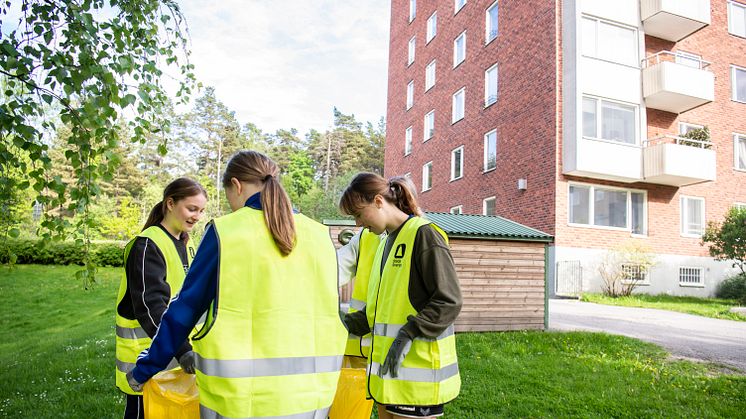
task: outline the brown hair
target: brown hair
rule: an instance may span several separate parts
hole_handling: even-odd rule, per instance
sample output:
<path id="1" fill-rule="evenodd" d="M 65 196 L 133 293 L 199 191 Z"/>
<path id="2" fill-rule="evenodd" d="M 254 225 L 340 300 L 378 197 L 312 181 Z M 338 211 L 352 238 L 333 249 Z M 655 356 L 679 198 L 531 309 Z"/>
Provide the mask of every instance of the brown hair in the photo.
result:
<path id="1" fill-rule="evenodd" d="M 359 173 L 353 179 L 350 184 L 345 190 L 340 200 L 339 207 L 342 213 L 349 215 L 355 215 L 364 205 L 372 203 L 376 195 L 381 195 L 385 200 L 394 205 L 400 210 L 407 214 L 418 215 L 423 215 L 417 203 L 414 186 L 409 178 L 398 176 L 387 180 L 379 175 L 372 173 Z"/>
<path id="2" fill-rule="evenodd" d="M 260 198 L 266 226 L 270 231 L 276 244 L 283 255 L 289 255 L 294 247 L 296 234 L 291 202 L 279 179 L 279 169 L 275 162 L 265 155 L 255 151 L 239 151 L 228 161 L 223 177 L 223 186 L 227 188 L 231 185 L 231 178 L 235 178 L 241 182 L 262 184 Z"/>
<path id="3" fill-rule="evenodd" d="M 207 198 L 207 193 L 200 183 L 194 180 L 184 177 L 176 179 L 168 184 L 163 191 L 163 199 L 153 207 L 143 227 L 143 231 L 152 226 L 160 224 L 162 222 L 167 211 L 167 202 L 170 197 L 175 203 L 183 199 L 201 194 Z"/>

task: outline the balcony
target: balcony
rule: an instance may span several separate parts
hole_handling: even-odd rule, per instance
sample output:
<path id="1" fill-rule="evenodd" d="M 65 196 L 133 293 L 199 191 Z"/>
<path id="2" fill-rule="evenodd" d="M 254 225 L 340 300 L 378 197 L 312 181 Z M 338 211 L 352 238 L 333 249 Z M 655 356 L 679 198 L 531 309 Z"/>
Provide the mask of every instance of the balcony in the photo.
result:
<path id="1" fill-rule="evenodd" d="M 716 153 L 711 142 L 694 140 L 671 135 L 666 135 L 645 141 L 643 156 L 643 173 L 645 182 L 679 187 L 702 182 L 714 181 L 716 177 Z"/>
<path id="2" fill-rule="evenodd" d="M 642 166 L 641 149 L 639 145 L 587 138 L 581 138 L 574 142 L 567 142 L 564 146 L 566 155 L 563 166 L 563 174 L 568 175 L 579 176 L 627 183 L 638 182 L 642 180 Z"/>
<path id="3" fill-rule="evenodd" d="M 699 57 L 690 54 L 662 51 L 643 60 L 643 94 L 647 108 L 648 107 L 678 114 L 713 101 L 714 97 L 714 75 L 707 68 L 710 64 Z"/>
<path id="4" fill-rule="evenodd" d="M 677 42 L 704 27 L 710 25 L 710 0 L 641 0 L 641 16 L 646 34 L 670 41 Z"/>

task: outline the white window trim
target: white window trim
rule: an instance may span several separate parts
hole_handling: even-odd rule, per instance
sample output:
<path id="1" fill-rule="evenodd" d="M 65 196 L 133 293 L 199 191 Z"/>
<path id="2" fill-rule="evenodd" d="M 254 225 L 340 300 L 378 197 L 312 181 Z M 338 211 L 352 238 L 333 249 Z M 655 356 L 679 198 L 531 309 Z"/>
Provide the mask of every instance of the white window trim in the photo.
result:
<path id="1" fill-rule="evenodd" d="M 462 145 L 452 150 L 451 155 L 451 172 L 450 181 L 454 181 L 463 178 L 464 174 L 464 146 Z M 458 177 L 454 177 L 455 167 L 455 155 L 457 151 L 460 151 L 460 164 L 461 172 Z"/>
<path id="2" fill-rule="evenodd" d="M 415 19 L 416 15 L 416 0 L 410 0 L 409 5 L 409 23 L 410 23 Z"/>
<path id="3" fill-rule="evenodd" d="M 582 45 L 580 45 L 580 56 L 592 59 L 638 69 L 641 69 L 640 50 L 640 43 L 639 39 L 640 37 L 638 28 L 631 26 L 608 20 L 589 15 L 584 14 L 577 25 L 582 25 L 582 19 L 588 19 L 596 22 L 596 26 L 600 22 L 613 26 L 634 31 L 634 37 L 637 41 L 635 51 L 634 65 L 628 63 L 610 60 L 593 55 L 587 55 L 583 53 Z M 596 35 L 595 45 L 598 47 L 598 28 L 596 27 L 595 35 Z M 582 30 L 580 26 L 578 28 L 578 31 Z"/>
<path id="4" fill-rule="evenodd" d="M 498 11 L 498 31 L 494 38 L 490 38 L 490 30 L 489 26 L 490 20 L 490 10 L 494 7 L 498 7 L 498 0 L 497 0 L 485 10 L 485 45 L 487 45 L 493 41 L 498 38 L 499 32 L 499 8 Z"/>
<path id="5" fill-rule="evenodd" d="M 746 168 L 738 168 L 739 146 L 738 148 L 739 137 L 746 141 L 746 134 L 737 133 L 733 133 L 733 169 L 740 172 L 746 172 Z"/>
<path id="6" fill-rule="evenodd" d="M 468 1 L 464 0 L 463 4 L 459 7 L 459 0 L 454 0 L 454 15 L 464 8 L 467 2 Z"/>
<path id="7" fill-rule="evenodd" d="M 425 72 L 426 70 L 425 83 L 425 92 L 429 91 L 429 90 L 435 86 L 437 77 L 437 68 L 436 59 L 433 59 L 426 67 Z M 433 71 L 432 84 L 428 86 L 427 82 L 427 78 L 428 70 L 432 65 Z"/>
<path id="8" fill-rule="evenodd" d="M 453 42 L 453 67 L 454 69 L 464 62 L 466 58 L 466 31 L 464 31 L 456 37 Z M 464 39 L 464 52 L 462 61 L 456 62 L 457 58 L 457 42 L 462 36 Z"/>
<path id="9" fill-rule="evenodd" d="M 496 196 L 490 196 L 492 197 L 484 198 L 483 200 L 483 204 L 482 215 L 488 216 L 487 215 L 487 201 L 494 201 L 496 205 Z"/>
<path id="10" fill-rule="evenodd" d="M 581 130 L 582 138 L 590 140 L 607 142 L 613 144 L 623 145 L 636 147 L 640 146 L 640 129 L 639 122 L 640 118 L 639 105 L 634 103 L 630 103 L 616 100 L 612 100 L 591 95 L 583 94 L 581 97 L 580 105 L 581 121 Z M 601 138 L 602 129 L 601 104 L 602 102 L 606 102 L 630 106 L 634 108 L 634 115 L 635 119 L 634 123 L 635 129 L 635 143 L 628 143 L 621 141 Z M 591 137 L 585 136 L 583 132 L 582 121 L 583 106 L 582 101 L 585 98 L 596 100 L 596 137 Z"/>
<path id="11" fill-rule="evenodd" d="M 484 95 L 484 107 L 486 108 L 495 104 L 499 96 L 499 79 L 498 64 L 496 63 L 485 71 Z M 490 103 L 488 100 L 489 98 L 489 91 L 488 76 L 489 72 L 494 69 L 498 77 L 496 85 L 497 89 L 495 93 L 495 101 Z"/>
<path id="12" fill-rule="evenodd" d="M 435 127 L 435 111 L 434 109 L 432 110 L 426 114 L 423 120 L 423 143 L 429 140 L 434 137 Z M 433 125 L 432 129 L 430 133 L 431 135 L 428 137 L 427 121 L 428 117 L 431 113 L 433 116 Z"/>
<path id="13" fill-rule="evenodd" d="M 694 129 L 700 129 L 704 128 L 704 125 L 697 124 L 685 122 L 679 122 L 678 125 L 678 135 L 684 135 L 684 133 L 682 129 L 684 127 L 690 127 Z"/>
<path id="14" fill-rule="evenodd" d="M 454 211 L 454 210 L 458 210 L 459 211 L 458 214 L 463 214 L 463 205 L 458 205 L 453 207 L 452 206 L 449 210 L 450 215 L 451 214 L 455 214 Z"/>
<path id="15" fill-rule="evenodd" d="M 568 182 L 567 191 L 567 216 L 568 226 L 582 228 L 586 228 L 617 231 L 626 231 L 633 237 L 637 237 L 644 238 L 648 236 L 648 192 L 644 190 L 601 185 L 579 182 Z M 595 207 L 592 197 L 594 191 L 596 187 L 607 190 L 627 191 L 627 227 L 621 227 L 603 226 L 592 224 L 595 217 Z M 589 224 L 572 223 L 570 219 L 570 207 L 571 203 L 570 186 L 586 187 L 590 187 L 589 212 Z M 642 193 L 644 201 L 643 210 L 643 233 L 641 234 L 632 232 L 632 204 L 631 193 Z"/>
<path id="16" fill-rule="evenodd" d="M 746 73 L 746 67 L 743 67 L 735 65 L 731 65 L 731 100 L 740 103 L 746 103 L 746 100 L 738 100 L 737 97 L 736 72 L 736 70 L 740 70 Z M 743 76 L 746 77 L 746 75 Z"/>
<path id="17" fill-rule="evenodd" d="M 495 149 L 496 161 L 497 159 L 497 129 L 494 129 L 484 134 L 483 139 L 483 173 L 490 172 L 496 170 L 497 164 L 492 168 L 487 168 L 488 158 L 488 154 L 487 139 L 490 134 L 495 133 Z"/>
<path id="18" fill-rule="evenodd" d="M 694 238 L 701 238 L 703 234 L 684 233 L 684 227 L 687 223 L 685 210 L 683 203 L 684 199 L 693 200 L 698 200 L 702 202 L 702 227 L 703 232 L 706 226 L 706 203 L 704 197 L 685 195 L 680 195 L 679 202 L 679 213 L 680 215 L 679 220 L 680 226 L 679 230 L 681 237 Z"/>
<path id="19" fill-rule="evenodd" d="M 732 26 L 731 23 L 731 7 L 742 7 L 746 12 L 746 4 L 745 4 L 730 0 L 728 0 L 727 11 L 727 22 L 728 30 L 729 34 L 742 38 L 746 38 L 746 34 L 738 34 L 731 31 Z"/>
<path id="20" fill-rule="evenodd" d="M 704 288 L 705 286 L 704 281 L 705 283 L 705 270 L 703 267 L 691 266 L 679 266 L 679 286 L 683 287 L 687 287 Z M 681 282 L 681 269 L 688 269 L 697 270 L 701 273 L 699 274 L 700 282 L 698 283 L 693 283 Z"/>
<path id="21" fill-rule="evenodd" d="M 413 145 L 413 141 L 412 137 L 413 133 L 412 126 L 409 126 L 405 131 L 405 138 L 404 155 L 407 156 L 411 154 L 412 152 Z"/>
<path id="22" fill-rule="evenodd" d="M 413 64 L 415 60 L 416 54 L 416 36 L 413 36 L 408 42 L 408 49 L 407 66 L 409 66 Z M 411 52 L 411 56 L 410 53 L 410 45 L 412 45 Z"/>
<path id="23" fill-rule="evenodd" d="M 414 103 L 414 80 L 411 80 L 407 85 L 406 110 L 408 110 L 412 108 Z"/>
<path id="24" fill-rule="evenodd" d="M 643 271 L 644 275 L 642 281 L 634 281 L 626 279 L 622 279 L 621 282 L 623 284 L 633 284 L 641 286 L 650 286 L 650 268 Z M 624 265 L 641 266 L 633 263 L 622 263 L 620 269 L 624 270 Z"/>
<path id="25" fill-rule="evenodd" d="M 734 202 L 732 206 L 732 208 L 745 209 L 746 209 L 746 202 Z"/>
<path id="26" fill-rule="evenodd" d="M 437 36 L 437 11 L 435 11 L 428 19 L 426 25 L 426 46 L 433 39 Z M 428 29 L 430 26 L 431 19 L 434 19 L 433 29 L 433 33 L 431 37 L 429 37 Z"/>
<path id="27" fill-rule="evenodd" d="M 465 87 L 461 88 L 452 95 L 452 125 L 464 119 L 465 115 L 466 108 Z M 463 99 L 462 114 L 460 118 L 456 119 L 456 96 L 460 94 L 463 93 Z"/>
<path id="28" fill-rule="evenodd" d="M 422 188 L 421 192 L 424 192 L 432 189 L 432 161 L 429 161 L 422 166 Z M 430 183 L 427 188 L 425 188 L 425 184 L 427 177 L 425 174 L 426 168 L 428 168 L 428 172 L 430 176 Z"/>

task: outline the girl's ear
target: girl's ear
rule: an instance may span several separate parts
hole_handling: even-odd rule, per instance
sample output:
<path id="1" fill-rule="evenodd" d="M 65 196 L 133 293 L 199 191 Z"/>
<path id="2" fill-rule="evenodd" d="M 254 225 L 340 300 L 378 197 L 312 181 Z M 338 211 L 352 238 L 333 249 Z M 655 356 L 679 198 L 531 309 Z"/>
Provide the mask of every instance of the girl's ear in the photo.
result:
<path id="1" fill-rule="evenodd" d="M 377 209 L 381 209 L 383 206 L 384 198 L 379 194 L 377 194 L 374 198 L 374 203 Z"/>
<path id="2" fill-rule="evenodd" d="M 169 197 L 166 201 L 166 206 L 168 210 L 173 210 L 174 202 L 173 198 Z"/>
<path id="3" fill-rule="evenodd" d="M 241 195 L 242 189 L 242 185 L 240 181 L 234 177 L 231 178 L 231 183 L 236 189 L 236 195 L 239 196 Z"/>

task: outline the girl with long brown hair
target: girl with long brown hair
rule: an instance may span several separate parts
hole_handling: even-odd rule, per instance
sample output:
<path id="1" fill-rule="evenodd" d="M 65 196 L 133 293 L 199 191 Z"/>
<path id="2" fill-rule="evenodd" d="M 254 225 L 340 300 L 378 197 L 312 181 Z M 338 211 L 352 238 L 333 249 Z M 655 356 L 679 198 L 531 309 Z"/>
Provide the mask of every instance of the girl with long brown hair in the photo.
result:
<path id="1" fill-rule="evenodd" d="M 445 233 L 437 226 L 423 218 L 415 196 L 407 186 L 407 178 L 396 177 L 388 180 L 374 173 L 359 173 L 344 192 L 340 201 L 340 208 L 343 213 L 354 216 L 357 225 L 365 227 L 375 234 L 388 233 L 386 240 L 380 243 L 371 269 L 365 308 L 346 315 L 344 319 L 350 333 L 359 336 L 372 333 L 371 352 L 368 358 L 368 393 L 379 404 L 379 418 L 442 417 L 444 404 L 458 396 L 460 385 L 453 324 L 461 308 L 462 300 L 459 283 Z"/>
<path id="2" fill-rule="evenodd" d="M 225 195 L 233 212 L 212 221 L 206 231 L 180 294 L 163 317 L 159 331 L 148 352 L 126 378 L 135 390 L 166 365 L 202 313 L 207 311 L 207 322 L 192 338 L 196 359 L 197 381 L 200 391 L 200 413 L 203 418 L 234 417 L 325 417 L 334 396 L 347 334 L 339 316 L 335 250 L 326 227 L 292 210 L 292 205 L 279 179 L 279 168 L 269 157 L 254 151 L 241 151 L 232 157 L 226 167 L 223 179 Z"/>

